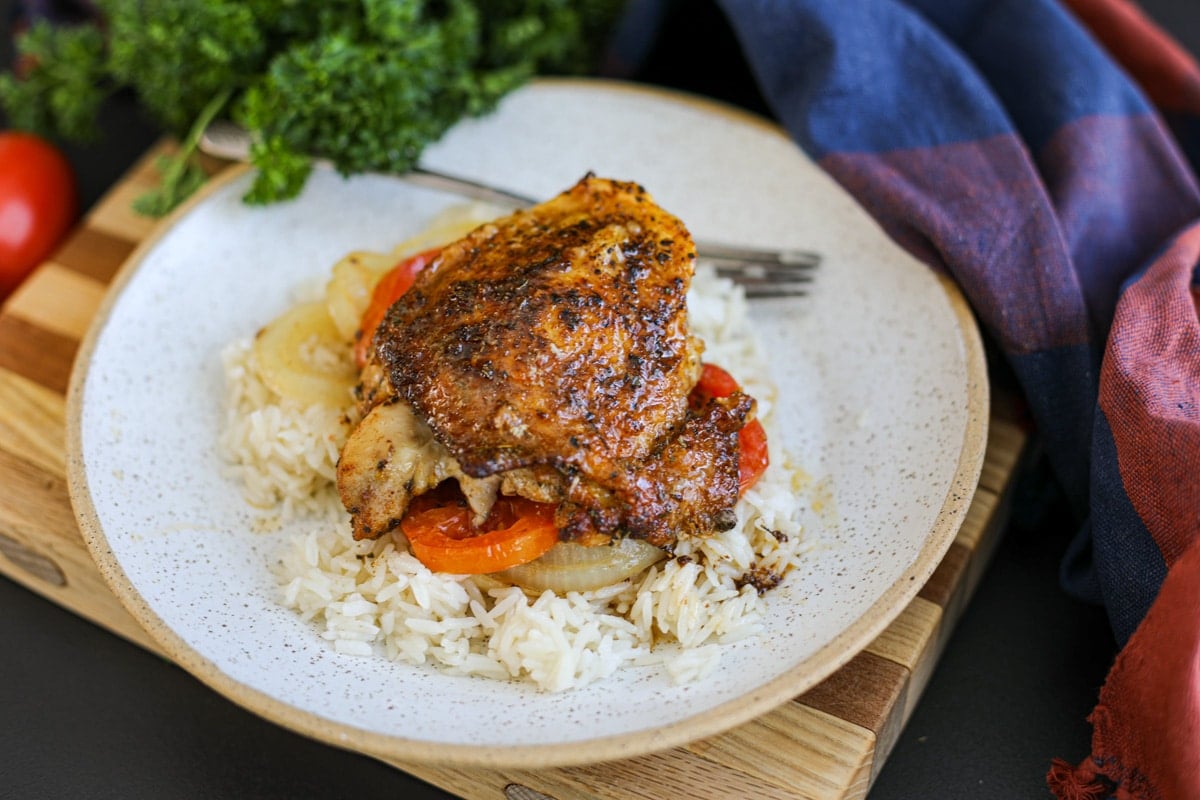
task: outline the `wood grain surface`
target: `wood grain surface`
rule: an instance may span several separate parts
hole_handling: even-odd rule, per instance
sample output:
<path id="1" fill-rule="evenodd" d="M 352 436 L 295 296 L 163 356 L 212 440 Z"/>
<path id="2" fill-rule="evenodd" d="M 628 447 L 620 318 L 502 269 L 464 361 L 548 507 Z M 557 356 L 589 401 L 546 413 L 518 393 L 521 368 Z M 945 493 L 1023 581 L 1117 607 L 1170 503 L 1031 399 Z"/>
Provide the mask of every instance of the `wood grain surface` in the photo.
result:
<path id="1" fill-rule="evenodd" d="M 612 800 L 732 797 L 828 800 L 864 798 L 916 703 L 999 538 L 1013 476 L 1026 444 L 1026 433 L 1004 415 L 993 413 L 983 474 L 970 510 L 949 552 L 919 594 L 881 636 L 826 681 L 774 711 L 723 734 L 668 751 L 631 760 L 548 770 L 497 770 L 400 763 L 394 765 L 467 800 Z M 130 200 L 157 180 L 152 164 L 165 142 L 146 155 L 101 200 L 64 245 L 0 308 L 0 487 L 0 573 L 130 641 L 155 651 L 155 645 L 105 586 L 78 532 L 67 494 L 64 437 L 65 392 L 76 351 L 114 273 L 156 223 L 131 212 Z"/>

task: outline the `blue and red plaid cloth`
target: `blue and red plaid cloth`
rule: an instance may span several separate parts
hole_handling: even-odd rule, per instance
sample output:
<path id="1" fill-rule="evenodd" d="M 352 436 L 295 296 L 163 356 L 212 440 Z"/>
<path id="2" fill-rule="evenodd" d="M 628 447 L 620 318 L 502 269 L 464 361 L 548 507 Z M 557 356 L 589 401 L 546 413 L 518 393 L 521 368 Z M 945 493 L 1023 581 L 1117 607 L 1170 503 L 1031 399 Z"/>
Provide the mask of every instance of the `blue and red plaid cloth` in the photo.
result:
<path id="1" fill-rule="evenodd" d="M 1200 535 L 1200 190 L 1200 67 L 1126 0 L 721 0 L 766 99 L 797 142 L 869 210 L 898 243 L 960 284 L 988 335 L 1016 374 L 1053 468 L 1081 528 L 1062 565 L 1067 590 L 1103 603 L 1122 648 L 1092 715 L 1092 755 L 1078 766 L 1048 759 L 1050 787 L 1062 798 L 1200 798 L 1200 549 L 1192 544 Z"/>
<path id="2" fill-rule="evenodd" d="M 1063 565 L 1063 585 L 1075 594 L 1103 603 L 1122 647 L 1092 714 L 1092 754 L 1079 765 L 1049 762 L 1048 784 L 1060 798 L 1200 799 L 1200 546 L 1200 418 L 1200 67 L 1127 0 L 719 0 L 774 112 L 800 145 L 865 206 L 901 245 L 960 284 L 988 335 L 1016 374 L 1059 482 L 1081 527 Z M 631 0 L 630 25 L 649 31 L 661 10 L 653 0 Z M 30 3 L 37 13 L 75 3 Z"/>

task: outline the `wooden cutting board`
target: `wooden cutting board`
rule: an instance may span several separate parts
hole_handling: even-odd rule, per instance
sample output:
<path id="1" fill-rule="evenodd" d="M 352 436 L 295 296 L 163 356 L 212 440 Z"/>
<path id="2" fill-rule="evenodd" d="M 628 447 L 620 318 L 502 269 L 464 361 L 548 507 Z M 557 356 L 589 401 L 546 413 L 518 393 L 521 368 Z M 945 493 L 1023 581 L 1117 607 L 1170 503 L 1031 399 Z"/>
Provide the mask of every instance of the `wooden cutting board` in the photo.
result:
<path id="1" fill-rule="evenodd" d="M 865 797 L 916 703 L 1000 536 L 1008 494 L 1027 437 L 1020 427 L 994 411 L 982 479 L 963 525 L 943 562 L 920 593 L 880 637 L 822 684 L 774 711 L 726 733 L 665 752 L 625 761 L 549 770 L 496 770 L 399 763 L 395 766 L 468 800 L 660 800 L 725 796 L 825 800 Z M 130 200 L 155 183 L 154 158 L 171 145 L 163 142 L 136 164 L 99 202 L 61 249 L 14 294 L 0 312 L 0 492 L 0 573 L 150 651 L 158 648 L 106 588 L 75 525 L 67 493 L 64 442 L 65 393 L 74 356 L 113 275 L 156 224 L 131 212 Z M 211 162 L 212 172 L 225 166 Z"/>

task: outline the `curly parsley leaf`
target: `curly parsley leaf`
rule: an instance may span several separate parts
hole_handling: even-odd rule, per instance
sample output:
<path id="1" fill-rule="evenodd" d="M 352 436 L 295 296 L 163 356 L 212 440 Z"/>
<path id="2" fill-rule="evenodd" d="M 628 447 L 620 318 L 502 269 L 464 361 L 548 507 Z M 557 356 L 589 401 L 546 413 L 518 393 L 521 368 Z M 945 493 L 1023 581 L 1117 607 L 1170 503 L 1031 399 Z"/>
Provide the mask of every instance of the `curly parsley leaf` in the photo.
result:
<path id="1" fill-rule="evenodd" d="M 208 0 L 204 2 L 179 2 L 175 0 L 111 0 L 101 3 L 110 27 L 108 69 L 116 82 L 133 87 L 148 112 L 168 129 L 178 135 L 189 128 L 198 113 L 218 92 L 243 86 L 248 77 L 260 70 L 268 55 L 267 34 L 249 8 L 238 0 Z"/>
<path id="2" fill-rule="evenodd" d="M 312 161 L 308 156 L 289 148 L 280 136 L 273 136 L 263 140 L 256 140 L 251 147 L 251 161 L 260 168 L 245 198 L 247 203 L 261 205 L 293 197 L 299 194 L 312 170 Z"/>
<path id="3" fill-rule="evenodd" d="M 18 64 L 30 65 L 23 79 L 7 73 L 0 76 L 0 103 L 5 107 L 11 126 L 50 136 L 58 136 L 78 140 L 89 140 L 97 135 L 96 121 L 100 106 L 108 94 L 103 35 L 91 25 L 57 28 L 41 20 L 33 26 L 18 40 Z"/>
<path id="4" fill-rule="evenodd" d="M 341 173 L 408 170 L 426 146 L 464 116 L 487 113 L 506 94 L 539 72 L 580 72 L 592 65 L 623 0 L 309 0 L 96 0 L 106 25 L 71 28 L 36 27 L 19 44 L 33 66 L 25 77 L 0 76 L 0 98 L 15 125 L 75 139 L 93 132 L 97 110 L 110 91 L 130 87 L 153 118 L 177 136 L 191 136 L 220 96 L 219 111 L 247 129 L 255 139 L 250 158 L 260 171 L 246 200 L 260 204 L 293 197 L 303 189 L 314 156 L 329 159 Z M 139 203 L 141 209 L 163 214 L 191 193 L 203 178 L 186 142 L 179 156 L 164 166 L 164 185 L 156 195 Z"/>

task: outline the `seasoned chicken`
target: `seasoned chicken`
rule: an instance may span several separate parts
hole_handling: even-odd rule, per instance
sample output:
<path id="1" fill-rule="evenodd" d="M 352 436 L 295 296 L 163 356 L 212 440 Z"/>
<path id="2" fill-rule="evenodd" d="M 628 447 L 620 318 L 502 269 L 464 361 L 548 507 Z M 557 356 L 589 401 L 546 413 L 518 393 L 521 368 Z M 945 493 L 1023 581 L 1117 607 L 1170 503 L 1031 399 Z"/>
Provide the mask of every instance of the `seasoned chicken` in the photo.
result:
<path id="1" fill-rule="evenodd" d="M 339 491 L 355 519 L 356 536 L 376 536 L 398 523 L 409 498 L 426 489 L 433 477 L 460 472 L 468 481 L 500 478 L 500 491 L 560 505 L 555 518 L 563 538 L 593 543 L 628 534 L 667 546 L 677 534 L 702 535 L 730 527 L 737 494 L 737 434 L 753 410 L 753 401 L 740 393 L 689 411 L 687 396 L 699 377 L 702 344 L 689 333 L 685 299 L 694 267 L 694 245 L 686 228 L 637 185 L 588 176 L 556 199 L 480 227 L 446 248 L 390 310 L 376 333 L 366 375 L 365 405 L 376 404 L 347 444 L 339 466 Z M 371 420 L 380 410 L 408 408 L 444 450 L 429 480 L 417 480 L 390 449 L 378 440 L 387 427 Z M 373 484 L 378 480 L 402 485 L 385 489 Z"/>
<path id="2" fill-rule="evenodd" d="M 483 520 L 494 501 L 501 481 L 501 477 L 473 478 L 463 474 L 457 463 L 434 437 L 428 426 L 414 415 L 410 407 L 401 401 L 376 405 L 358 425 L 344 447 L 338 465 L 337 475 L 339 491 L 352 516 L 355 538 L 375 538 L 396 526 L 411 498 L 431 490 L 448 478 L 456 478 L 478 522 Z"/>
<path id="3" fill-rule="evenodd" d="M 699 348 L 687 333 L 686 294 L 693 268 L 694 245 L 682 222 L 656 206 L 640 186 L 590 177 L 547 203 L 484 226 L 446 248 L 387 315 L 374 341 L 395 391 L 409 402 L 470 474 L 481 475 L 541 463 L 571 464 L 591 473 L 618 458 L 642 458 L 683 419 L 688 392 L 698 378 Z"/>
<path id="4" fill-rule="evenodd" d="M 572 482 L 566 502 L 561 504 L 555 516 L 562 538 L 587 543 L 602 543 L 621 531 L 667 549 L 678 536 L 706 535 L 731 528 L 737 523 L 733 507 L 738 497 L 738 435 L 753 407 L 753 400 L 740 392 L 731 397 L 711 400 L 697 412 L 689 412 L 680 433 L 663 441 L 659 450 L 643 460 L 615 462 L 608 474 Z"/>

